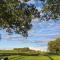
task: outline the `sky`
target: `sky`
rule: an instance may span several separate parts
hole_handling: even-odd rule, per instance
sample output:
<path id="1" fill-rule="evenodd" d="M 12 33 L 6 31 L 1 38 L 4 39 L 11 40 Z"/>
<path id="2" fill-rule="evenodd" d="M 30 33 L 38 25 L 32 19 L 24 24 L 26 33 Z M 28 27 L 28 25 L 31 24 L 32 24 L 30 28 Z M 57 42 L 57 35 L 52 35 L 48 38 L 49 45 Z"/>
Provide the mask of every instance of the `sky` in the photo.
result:
<path id="1" fill-rule="evenodd" d="M 0 34 L 2 39 L 0 39 L 0 49 L 7 49 L 18 48 L 29 47 L 31 49 L 45 51 L 47 51 L 48 43 L 49 41 L 54 40 L 55 40 L 55 39 L 60 37 L 60 20 L 55 22 L 56 21 L 51 20 L 47 21 L 44 21 L 40 22 L 40 19 L 36 18 L 34 19 L 33 19 L 31 23 L 32 23 L 33 26 L 32 26 L 31 30 L 28 31 L 29 37 L 28 35 L 27 39 L 25 38 L 21 35 L 20 35 L 13 33 L 12 35 L 8 35 L 8 33 L 4 30 L 6 29 L 2 30 L 4 29 L 0 30 Z M 35 3 L 36 5 L 36 7 L 42 9 L 39 7 L 39 3 L 37 7 L 37 3 Z M 33 1 L 29 2 L 30 3 Z"/>

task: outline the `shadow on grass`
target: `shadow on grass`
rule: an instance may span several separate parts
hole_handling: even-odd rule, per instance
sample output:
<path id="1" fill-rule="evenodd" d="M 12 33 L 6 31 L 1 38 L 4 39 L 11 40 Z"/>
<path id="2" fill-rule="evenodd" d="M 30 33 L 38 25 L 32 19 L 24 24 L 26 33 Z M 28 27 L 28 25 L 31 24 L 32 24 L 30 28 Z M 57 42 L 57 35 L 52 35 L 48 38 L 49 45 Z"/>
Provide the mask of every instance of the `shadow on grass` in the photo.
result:
<path id="1" fill-rule="evenodd" d="M 50 60 L 54 60 L 51 56 L 47 55 L 47 58 L 48 56 Z"/>

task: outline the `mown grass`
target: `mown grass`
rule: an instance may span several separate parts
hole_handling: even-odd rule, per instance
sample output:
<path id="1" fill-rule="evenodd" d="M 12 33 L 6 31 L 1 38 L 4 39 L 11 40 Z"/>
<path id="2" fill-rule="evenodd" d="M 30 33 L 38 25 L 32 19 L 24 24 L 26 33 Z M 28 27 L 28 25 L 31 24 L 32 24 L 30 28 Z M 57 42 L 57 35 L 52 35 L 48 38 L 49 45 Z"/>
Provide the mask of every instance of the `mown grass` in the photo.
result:
<path id="1" fill-rule="evenodd" d="M 9 59 L 10 60 L 51 60 L 48 56 L 12 56 L 14 57 L 10 56 Z M 54 59 L 53 60 L 60 60 L 60 56 L 50 56 Z"/>
<path id="2" fill-rule="evenodd" d="M 45 56 L 18 56 L 16 57 L 11 57 L 13 58 L 9 57 L 9 60 L 49 60 L 49 58 Z"/>
<path id="3" fill-rule="evenodd" d="M 52 60 L 47 56 L 19 56 L 15 55 L 17 56 L 8 56 L 8 60 Z M 51 59 L 52 57 L 53 59 L 54 60 L 60 60 L 60 56 L 56 55 L 51 56 L 50 54 Z"/>

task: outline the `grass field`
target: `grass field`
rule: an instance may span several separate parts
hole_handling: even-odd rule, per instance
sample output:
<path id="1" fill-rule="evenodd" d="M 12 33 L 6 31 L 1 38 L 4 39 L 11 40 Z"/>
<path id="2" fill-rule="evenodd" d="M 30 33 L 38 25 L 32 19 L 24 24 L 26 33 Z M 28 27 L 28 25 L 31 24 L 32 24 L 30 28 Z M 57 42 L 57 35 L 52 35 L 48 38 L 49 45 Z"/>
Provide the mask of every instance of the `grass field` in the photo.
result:
<path id="1" fill-rule="evenodd" d="M 50 60 L 48 56 L 9 56 L 9 60 Z M 52 60 L 60 60 L 60 56 L 50 56 L 54 59 Z"/>

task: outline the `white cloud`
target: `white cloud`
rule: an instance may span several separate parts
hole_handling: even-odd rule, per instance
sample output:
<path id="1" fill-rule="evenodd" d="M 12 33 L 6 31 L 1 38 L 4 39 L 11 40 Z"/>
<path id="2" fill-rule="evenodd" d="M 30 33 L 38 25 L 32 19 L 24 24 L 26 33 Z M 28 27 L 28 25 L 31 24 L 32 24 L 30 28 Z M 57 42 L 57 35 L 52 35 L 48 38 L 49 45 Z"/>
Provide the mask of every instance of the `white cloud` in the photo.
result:
<path id="1" fill-rule="evenodd" d="M 0 50 L 13 50 L 13 48 L 0 48 Z"/>
<path id="2" fill-rule="evenodd" d="M 47 46 L 42 46 L 38 47 L 29 47 L 30 49 L 38 51 L 38 50 L 43 51 L 47 51 Z"/>

